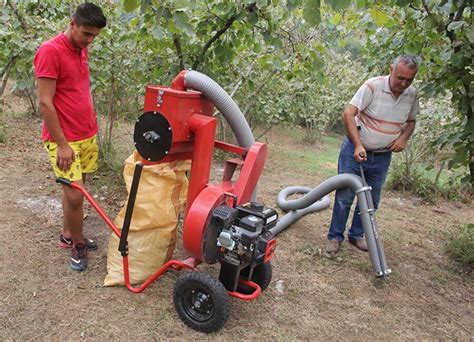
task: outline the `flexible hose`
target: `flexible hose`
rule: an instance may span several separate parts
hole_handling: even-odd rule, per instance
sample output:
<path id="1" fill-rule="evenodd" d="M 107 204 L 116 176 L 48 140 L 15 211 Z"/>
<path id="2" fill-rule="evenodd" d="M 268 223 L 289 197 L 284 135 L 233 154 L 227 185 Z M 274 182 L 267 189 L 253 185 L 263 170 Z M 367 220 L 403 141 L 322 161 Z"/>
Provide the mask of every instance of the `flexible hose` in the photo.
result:
<path id="1" fill-rule="evenodd" d="M 191 70 L 186 72 L 184 78 L 184 82 L 187 88 L 191 88 L 199 91 L 206 97 L 211 100 L 216 107 L 222 114 L 228 123 L 235 135 L 239 145 L 240 146 L 248 149 L 255 141 L 253 134 L 244 116 L 237 105 L 222 87 L 209 77 L 196 71 Z"/>
<path id="2" fill-rule="evenodd" d="M 291 209 L 285 209 L 290 211 L 280 218 L 276 226 L 270 230 L 275 236 L 279 234 L 297 220 L 307 214 L 316 212 L 328 208 L 330 204 L 329 196 L 325 196 L 309 205 L 297 210 Z M 287 199 L 290 196 L 297 193 L 307 194 L 313 190 L 309 187 L 297 186 L 292 186 L 284 189 L 279 192 L 277 199 L 277 203 L 283 210 L 283 207 L 288 208 L 292 207 Z"/>
<path id="3" fill-rule="evenodd" d="M 329 206 L 329 198 L 326 196 L 333 191 L 344 188 L 349 188 L 356 193 L 361 219 L 368 248 L 369 255 L 372 265 L 377 277 L 385 277 L 391 272 L 386 263 L 384 252 L 379 237 L 375 220 L 373 203 L 369 188 L 364 185 L 362 178 L 356 175 L 344 173 L 332 177 L 326 180 L 313 189 L 305 187 L 300 187 L 296 186 L 285 188 L 278 194 L 277 203 L 280 208 L 289 212 L 279 220 L 278 224 L 270 230 L 276 235 L 288 228 L 294 222 L 306 214 L 324 209 Z M 295 200 L 287 200 L 287 197 L 297 192 L 307 194 Z"/>

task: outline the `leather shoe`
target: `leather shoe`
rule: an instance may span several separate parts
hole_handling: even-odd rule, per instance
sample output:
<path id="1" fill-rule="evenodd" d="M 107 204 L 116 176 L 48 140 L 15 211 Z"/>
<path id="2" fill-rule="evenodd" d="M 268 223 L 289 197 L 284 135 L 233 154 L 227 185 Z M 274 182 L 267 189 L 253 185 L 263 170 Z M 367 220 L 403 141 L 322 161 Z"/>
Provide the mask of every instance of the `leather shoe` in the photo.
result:
<path id="1" fill-rule="evenodd" d="M 368 250 L 367 244 L 365 238 L 361 238 L 357 239 L 353 238 L 349 238 L 349 242 L 357 248 L 362 251 L 363 251 L 367 252 Z"/>
<path id="2" fill-rule="evenodd" d="M 326 252 L 329 253 L 337 253 L 339 250 L 342 242 L 335 239 L 331 240 L 328 240 L 326 248 Z"/>

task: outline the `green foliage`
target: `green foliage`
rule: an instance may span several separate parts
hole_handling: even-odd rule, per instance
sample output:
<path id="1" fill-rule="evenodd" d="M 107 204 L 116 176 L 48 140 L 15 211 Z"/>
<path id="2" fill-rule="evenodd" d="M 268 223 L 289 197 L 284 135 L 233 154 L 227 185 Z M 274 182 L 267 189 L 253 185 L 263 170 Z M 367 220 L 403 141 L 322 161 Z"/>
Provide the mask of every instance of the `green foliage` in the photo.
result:
<path id="1" fill-rule="evenodd" d="M 462 266 L 467 267 L 472 271 L 474 264 L 474 224 L 468 224 L 461 227 L 456 231 L 452 233 L 445 245 L 445 249 L 449 256 L 454 260 L 460 263 Z"/>
<path id="2" fill-rule="evenodd" d="M 453 199 L 459 198 L 461 187 L 459 183 L 455 183 L 455 179 L 450 179 L 441 184 L 435 180 L 435 176 L 433 172 L 428 172 L 424 166 L 418 164 L 410 167 L 409 173 L 407 173 L 407 166 L 405 163 L 398 161 L 393 161 L 386 187 L 399 191 L 412 193 L 425 200 L 430 203 L 436 203 L 440 198 Z"/>
<path id="3" fill-rule="evenodd" d="M 369 11 L 370 15 L 377 26 L 382 27 L 386 26 L 390 21 L 390 17 L 385 13 L 379 9 L 377 8 L 370 8 Z"/>
<path id="4" fill-rule="evenodd" d="M 304 2 L 304 7 L 303 14 L 304 18 L 309 24 L 314 25 L 319 25 L 321 21 L 320 4 L 320 0 L 307 0 L 305 1 Z"/>
<path id="5" fill-rule="evenodd" d="M 454 152 L 453 158 L 449 160 L 449 167 L 469 167 L 470 176 L 464 178 L 474 186 L 474 118 L 472 113 L 474 105 L 474 93 L 472 89 L 474 78 L 474 71 L 472 67 L 473 45 L 472 8 L 467 1 L 438 2 L 430 1 L 413 1 L 409 7 L 397 8 L 391 5 L 405 6 L 407 1 L 396 1 L 388 2 L 383 6 L 367 1 L 365 6 L 371 14 L 371 21 L 361 11 L 358 17 L 351 17 L 355 25 L 362 23 L 366 34 L 370 38 L 364 41 L 362 52 L 369 68 L 378 68 L 380 64 L 377 60 L 382 61 L 384 65 L 388 65 L 396 55 L 402 53 L 420 55 L 423 61 L 417 78 L 423 81 L 420 87 L 420 96 L 427 98 L 450 93 L 452 102 L 456 109 L 450 119 L 453 129 L 438 132 L 438 140 L 436 144 L 441 148 L 451 148 Z"/>
<path id="6" fill-rule="evenodd" d="M 350 6 L 352 1 L 350 0 L 327 0 L 324 2 L 330 5 L 332 9 L 337 10 L 342 10 Z"/>
<path id="7" fill-rule="evenodd" d="M 45 37 L 51 37 L 58 32 L 61 26 L 65 23 L 65 19 L 69 17 L 70 10 L 72 5 L 59 1 L 48 1 L 40 3 L 31 1 L 19 2 L 8 0 L 5 5 L 0 8 L 0 47 L 0 65 L 6 66 L 10 64 L 10 68 L 3 68 L 1 77 L 4 84 L 9 76 L 16 80 L 12 90 L 24 92 L 29 98 L 30 109 L 33 114 L 37 113 L 34 86 L 34 79 L 32 61 L 36 50 Z"/>
<path id="8" fill-rule="evenodd" d="M 416 129 L 406 148 L 402 153 L 394 154 L 391 168 L 387 185 L 394 190 L 409 191 L 431 202 L 435 202 L 440 198 L 447 198 L 452 199 L 461 197 L 464 187 L 461 183 L 461 178 L 467 171 L 463 169 L 453 169 L 447 165 L 446 161 L 452 159 L 455 154 L 452 149 L 440 149 L 437 143 L 439 132 L 454 131 L 456 126 L 452 124 L 453 116 L 453 111 L 450 107 L 450 98 L 446 96 L 436 99 L 423 100 L 420 102 L 421 112 L 417 119 Z"/>
<path id="9" fill-rule="evenodd" d="M 310 144 L 320 140 L 328 132 L 344 130 L 340 116 L 344 107 L 359 86 L 368 77 L 387 73 L 389 63 L 399 53 L 415 53 L 424 56 L 419 73 L 421 96 L 436 101 L 447 93 L 456 109 L 439 118 L 435 140 L 429 130 L 419 130 L 423 149 L 436 152 L 419 158 L 419 162 L 438 166 L 445 159 L 450 172 L 456 168 L 467 175 L 466 167 L 472 164 L 471 181 L 474 170 L 472 155 L 474 141 L 472 111 L 472 49 L 474 37 L 469 7 L 465 1 L 436 2 L 397 0 L 384 1 L 368 0 L 328 0 L 246 1 L 123 0 L 119 2 L 105 2 L 102 6 L 109 20 L 107 26 L 91 46 L 90 57 L 93 96 L 101 125 L 100 141 L 104 151 L 111 151 L 114 138 L 114 128 L 119 119 L 133 120 L 141 113 L 144 86 L 150 84 L 168 84 L 180 70 L 191 68 L 201 71 L 222 84 L 240 106 L 252 127 L 267 131 L 277 124 L 304 126 L 306 139 Z M 35 103 L 32 58 L 39 44 L 67 27 L 70 12 L 82 1 L 36 0 L 13 1 L 6 0 L 0 10 L 0 66 L 2 82 L 10 76 L 16 81 L 13 88 L 27 95 L 33 112 Z"/>

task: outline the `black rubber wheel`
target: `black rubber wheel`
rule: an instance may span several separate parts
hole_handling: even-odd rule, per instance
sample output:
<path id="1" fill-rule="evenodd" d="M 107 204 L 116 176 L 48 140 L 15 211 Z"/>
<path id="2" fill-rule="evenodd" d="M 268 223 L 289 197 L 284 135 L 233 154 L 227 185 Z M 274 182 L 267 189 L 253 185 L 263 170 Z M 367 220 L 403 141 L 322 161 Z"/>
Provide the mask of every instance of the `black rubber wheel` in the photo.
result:
<path id="1" fill-rule="evenodd" d="M 249 267 L 244 268 L 240 273 L 240 277 L 244 279 L 249 280 L 256 283 L 260 286 L 263 292 L 269 285 L 271 281 L 272 277 L 272 266 L 270 260 L 269 262 L 258 265 L 253 269 L 252 279 L 247 279 L 250 271 Z M 251 294 L 254 290 L 251 288 L 242 284 L 238 284 L 237 291 L 244 294 Z"/>
<path id="2" fill-rule="evenodd" d="M 173 301 L 177 312 L 183 322 L 192 329 L 202 332 L 209 333 L 217 331 L 225 324 L 228 319 L 230 311 L 230 299 L 227 291 L 221 282 L 206 273 L 197 271 L 188 273 L 178 279 L 174 287 L 173 296 Z"/>

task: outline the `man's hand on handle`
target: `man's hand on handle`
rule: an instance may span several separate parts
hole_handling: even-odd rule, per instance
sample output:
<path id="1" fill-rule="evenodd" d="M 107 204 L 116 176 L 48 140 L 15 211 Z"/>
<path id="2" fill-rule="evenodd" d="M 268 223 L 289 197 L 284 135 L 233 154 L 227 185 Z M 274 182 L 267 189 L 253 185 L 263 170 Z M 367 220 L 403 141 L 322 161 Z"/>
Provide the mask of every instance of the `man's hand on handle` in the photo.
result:
<path id="1" fill-rule="evenodd" d="M 366 161 L 367 159 L 367 154 L 365 149 L 362 145 L 360 146 L 356 146 L 354 150 L 354 157 L 356 161 L 356 162 L 361 163 Z"/>

